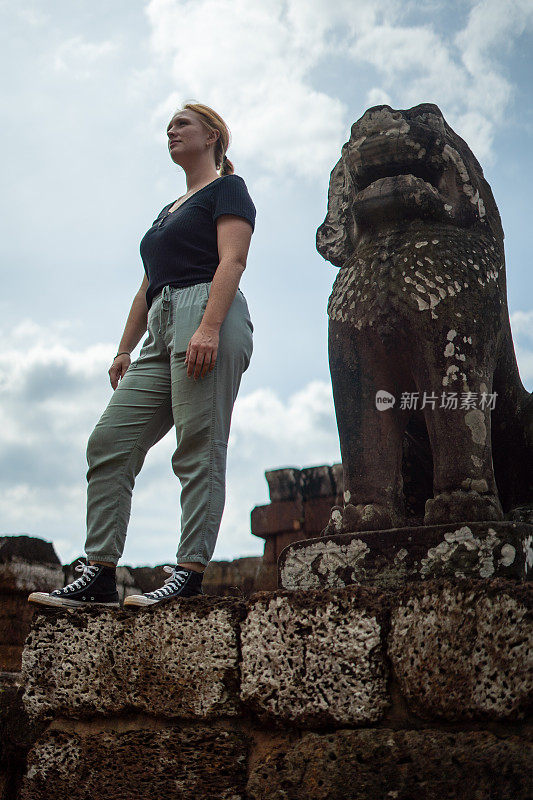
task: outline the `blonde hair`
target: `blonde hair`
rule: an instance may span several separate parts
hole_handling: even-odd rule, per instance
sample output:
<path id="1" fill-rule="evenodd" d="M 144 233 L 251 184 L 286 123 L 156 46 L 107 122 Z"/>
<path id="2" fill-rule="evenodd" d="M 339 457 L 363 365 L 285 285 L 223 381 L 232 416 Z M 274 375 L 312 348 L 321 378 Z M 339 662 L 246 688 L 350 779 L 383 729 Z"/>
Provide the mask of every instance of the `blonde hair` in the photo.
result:
<path id="1" fill-rule="evenodd" d="M 185 103 L 180 110 L 187 109 L 193 111 L 199 115 L 203 124 L 211 131 L 217 130 L 220 134 L 215 143 L 214 153 L 215 159 L 215 168 L 219 171 L 221 176 L 234 173 L 234 166 L 230 160 L 225 155 L 230 143 L 230 132 L 225 122 L 213 109 L 206 105 L 197 103 Z"/>

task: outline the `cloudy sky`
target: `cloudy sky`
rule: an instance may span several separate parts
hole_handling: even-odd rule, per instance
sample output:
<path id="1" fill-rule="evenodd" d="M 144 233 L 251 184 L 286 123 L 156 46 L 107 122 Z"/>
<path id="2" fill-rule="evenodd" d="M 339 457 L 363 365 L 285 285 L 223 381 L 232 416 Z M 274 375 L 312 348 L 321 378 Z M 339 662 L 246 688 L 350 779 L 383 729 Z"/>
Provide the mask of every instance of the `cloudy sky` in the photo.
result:
<path id="1" fill-rule="evenodd" d="M 3 97 L 1 130 L 4 182 L 1 219 L 3 290 L 0 296 L 0 533 L 26 533 L 52 540 L 64 563 L 84 552 L 86 440 L 112 394 L 107 371 L 143 273 L 138 243 L 160 209 L 186 191 L 184 173 L 169 160 L 164 130 L 173 111 L 188 100 L 210 104 L 226 119 L 233 137 L 228 155 L 247 184 L 257 209 L 257 221 L 242 285 L 255 326 L 254 355 L 235 406 L 229 452 L 227 502 L 214 560 L 262 554 L 264 542 L 249 534 L 250 509 L 269 500 L 263 471 L 284 466 L 307 466 L 340 461 L 327 359 L 327 300 L 336 271 L 315 252 L 315 232 L 325 217 L 329 176 L 353 123 L 371 106 L 382 103 L 405 109 L 423 102 L 437 103 L 453 129 L 471 145 L 492 187 L 505 230 L 509 306 L 521 379 L 533 391 L 533 293 L 531 204 L 533 112 L 533 0 L 298 0 L 3 0 L 1 7 Z M 135 490 L 124 564 L 172 563 L 177 547 L 179 485 L 169 466 L 175 441 L 172 432 L 149 453 Z"/>

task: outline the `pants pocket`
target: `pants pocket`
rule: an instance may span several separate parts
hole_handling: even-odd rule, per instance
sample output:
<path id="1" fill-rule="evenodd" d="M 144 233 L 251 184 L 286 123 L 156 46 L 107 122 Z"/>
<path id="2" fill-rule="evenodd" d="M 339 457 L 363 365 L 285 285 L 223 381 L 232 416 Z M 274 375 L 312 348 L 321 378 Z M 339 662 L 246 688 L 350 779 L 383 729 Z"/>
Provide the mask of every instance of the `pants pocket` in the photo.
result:
<path id="1" fill-rule="evenodd" d="M 202 289 L 190 304 L 177 303 L 173 310 L 173 353 L 177 356 L 184 356 L 190 340 L 200 325 L 206 308 L 209 294 L 209 289 L 205 284 L 201 284 Z"/>

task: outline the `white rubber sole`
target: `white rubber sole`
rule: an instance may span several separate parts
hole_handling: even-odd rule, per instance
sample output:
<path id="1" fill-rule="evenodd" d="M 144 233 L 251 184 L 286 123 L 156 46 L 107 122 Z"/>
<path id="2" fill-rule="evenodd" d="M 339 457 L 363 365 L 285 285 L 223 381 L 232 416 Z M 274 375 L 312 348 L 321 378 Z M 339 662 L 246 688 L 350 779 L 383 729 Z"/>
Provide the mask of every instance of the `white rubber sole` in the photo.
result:
<path id="1" fill-rule="evenodd" d="M 49 593 L 41 592 L 33 592 L 28 597 L 28 601 L 39 604 L 54 607 L 83 607 L 88 606 L 105 607 L 120 608 L 119 601 L 106 603 L 100 602 L 80 601 L 72 600 L 65 598 L 50 595 Z"/>
<path id="2" fill-rule="evenodd" d="M 203 592 L 200 594 L 184 597 L 178 595 L 167 597 L 163 597 L 159 599 L 153 599 L 149 598 L 144 595 L 131 595 L 126 597 L 123 602 L 123 606 L 140 607 L 144 607 L 172 600 L 188 600 L 193 599 L 196 597 L 203 596 Z"/>
<path id="3" fill-rule="evenodd" d="M 131 595 L 124 598 L 123 605 L 125 606 L 142 607 L 151 605 L 161 601 L 153 599 L 148 598 L 143 595 Z"/>

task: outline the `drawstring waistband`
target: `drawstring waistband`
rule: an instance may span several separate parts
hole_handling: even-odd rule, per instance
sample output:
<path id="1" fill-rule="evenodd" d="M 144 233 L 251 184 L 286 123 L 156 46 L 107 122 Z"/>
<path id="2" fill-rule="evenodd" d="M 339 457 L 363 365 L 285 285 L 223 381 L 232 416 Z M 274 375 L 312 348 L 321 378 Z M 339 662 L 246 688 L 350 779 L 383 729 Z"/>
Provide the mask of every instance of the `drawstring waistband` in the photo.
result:
<path id="1" fill-rule="evenodd" d="M 169 285 L 165 285 L 162 290 L 161 295 L 161 303 L 159 311 L 159 325 L 158 334 L 162 335 L 163 317 L 163 311 L 168 315 L 171 305 L 170 301 L 171 297 L 171 288 Z"/>

